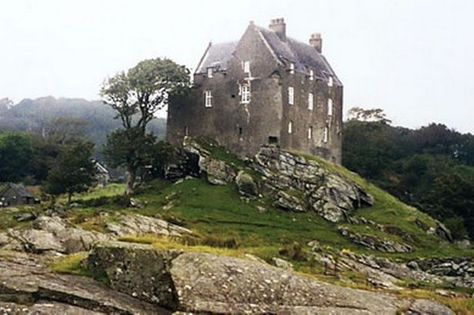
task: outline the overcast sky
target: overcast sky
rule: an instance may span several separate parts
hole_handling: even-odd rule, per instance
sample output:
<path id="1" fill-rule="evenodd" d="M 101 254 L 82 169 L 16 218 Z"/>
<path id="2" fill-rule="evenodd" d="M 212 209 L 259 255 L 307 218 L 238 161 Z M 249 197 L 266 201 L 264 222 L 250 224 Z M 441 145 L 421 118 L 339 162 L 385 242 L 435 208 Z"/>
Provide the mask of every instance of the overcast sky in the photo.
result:
<path id="1" fill-rule="evenodd" d="M 239 39 L 251 19 L 259 25 L 268 26 L 270 18 L 285 17 L 288 35 L 306 42 L 312 32 L 321 32 L 323 39 L 323 52 L 344 84 L 344 99 L 345 113 L 350 107 L 383 108 L 396 125 L 419 127 L 430 122 L 440 122 L 460 131 L 474 133 L 474 0 L 460 0 L 363 0 L 343 1 L 327 0 L 283 1 L 241 0 L 237 1 L 207 0 L 192 1 L 98 0 L 0 0 L 0 98 L 8 97 L 16 101 L 50 95 L 58 97 L 75 97 L 98 99 L 98 92 L 103 79 L 121 70 L 128 69 L 142 59 L 165 56 L 194 69 L 209 41 L 218 42 Z"/>

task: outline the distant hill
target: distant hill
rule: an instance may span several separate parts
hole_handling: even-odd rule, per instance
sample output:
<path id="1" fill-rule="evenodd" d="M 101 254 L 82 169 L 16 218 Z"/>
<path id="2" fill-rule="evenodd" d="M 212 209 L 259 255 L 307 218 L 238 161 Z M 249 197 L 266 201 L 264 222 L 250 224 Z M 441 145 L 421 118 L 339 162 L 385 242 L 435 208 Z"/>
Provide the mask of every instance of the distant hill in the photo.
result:
<path id="1" fill-rule="evenodd" d="M 100 101 L 90 101 L 78 98 L 56 98 L 50 96 L 34 99 L 25 99 L 17 104 L 13 104 L 9 99 L 0 99 L 0 131 L 21 131 L 34 133 L 44 135 L 55 120 L 59 118 L 69 118 L 84 122 L 84 135 L 92 141 L 99 147 L 106 141 L 106 135 L 116 129 L 121 127 L 119 120 L 114 119 L 115 114 L 111 108 L 105 105 Z M 163 139 L 166 131 L 166 120 L 162 118 L 158 118 L 150 123 L 150 129 L 158 138 Z"/>

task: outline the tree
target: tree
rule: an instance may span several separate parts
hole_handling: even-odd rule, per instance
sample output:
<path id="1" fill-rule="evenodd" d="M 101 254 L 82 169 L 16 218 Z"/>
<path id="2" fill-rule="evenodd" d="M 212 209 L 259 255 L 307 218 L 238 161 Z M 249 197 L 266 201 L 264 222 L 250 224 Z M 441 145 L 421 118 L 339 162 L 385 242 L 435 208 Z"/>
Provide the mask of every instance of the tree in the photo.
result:
<path id="1" fill-rule="evenodd" d="M 379 122 L 389 124 L 392 122 L 388 119 L 383 111 L 383 109 L 375 108 L 377 109 L 364 109 L 360 107 L 354 107 L 348 110 L 348 120 L 352 120 L 368 122 Z"/>
<path id="2" fill-rule="evenodd" d="M 101 94 L 105 103 L 114 109 L 117 114 L 116 118 L 120 119 L 123 129 L 115 132 L 108 136 L 104 152 L 110 165 L 123 166 L 127 168 L 127 183 L 126 194 L 133 194 L 138 168 L 145 166 L 148 159 L 148 150 L 154 142 L 151 135 L 147 133 L 147 126 L 154 118 L 157 111 L 165 107 L 168 102 L 168 98 L 171 94 L 183 92 L 189 85 L 189 70 L 175 63 L 169 59 L 156 58 L 143 61 L 127 71 L 120 73 L 106 81 L 101 90 Z"/>
<path id="3" fill-rule="evenodd" d="M 29 166 L 33 153 L 31 139 L 28 135 L 17 133 L 8 133 L 6 134 L 0 134 L 0 182 L 11 181 L 18 181 L 27 175 Z"/>
<path id="4" fill-rule="evenodd" d="M 60 153 L 53 168 L 49 171 L 45 186 L 45 192 L 55 197 L 61 194 L 67 193 L 68 198 L 67 202 L 69 206 L 73 194 L 85 191 L 95 182 L 96 168 L 94 161 L 91 158 L 94 146 L 91 142 L 82 141 L 65 147 Z"/>

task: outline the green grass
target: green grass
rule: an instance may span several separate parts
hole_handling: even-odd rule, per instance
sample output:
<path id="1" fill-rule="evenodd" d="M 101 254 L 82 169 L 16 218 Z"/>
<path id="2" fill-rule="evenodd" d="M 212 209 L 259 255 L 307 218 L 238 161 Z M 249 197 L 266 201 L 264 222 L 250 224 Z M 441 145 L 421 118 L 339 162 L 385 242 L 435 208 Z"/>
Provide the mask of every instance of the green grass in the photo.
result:
<path id="1" fill-rule="evenodd" d="M 62 257 L 57 259 L 51 263 L 50 268 L 53 272 L 65 274 L 69 274 L 82 276 L 86 276 L 90 277 L 91 275 L 89 271 L 84 267 L 82 263 L 87 257 L 89 253 L 83 252 L 78 253 Z"/>
<path id="2" fill-rule="evenodd" d="M 124 194 L 125 190 L 125 185 L 123 184 L 113 183 L 104 187 L 100 187 L 96 188 L 89 192 L 74 195 L 73 200 L 73 202 L 79 200 L 87 200 L 96 199 L 104 197 L 111 197 Z"/>

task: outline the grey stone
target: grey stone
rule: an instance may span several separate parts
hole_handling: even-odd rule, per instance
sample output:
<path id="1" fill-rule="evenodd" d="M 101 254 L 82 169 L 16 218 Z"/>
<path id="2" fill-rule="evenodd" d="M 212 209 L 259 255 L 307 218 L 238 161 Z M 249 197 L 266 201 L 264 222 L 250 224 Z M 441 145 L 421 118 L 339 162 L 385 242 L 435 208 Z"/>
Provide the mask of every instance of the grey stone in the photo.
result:
<path id="1" fill-rule="evenodd" d="M 258 195 L 258 191 L 257 186 L 251 175 L 243 171 L 239 171 L 235 179 L 238 188 L 240 193 L 245 196 L 250 197 L 257 197 Z"/>

